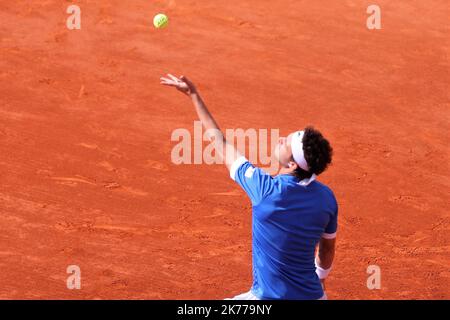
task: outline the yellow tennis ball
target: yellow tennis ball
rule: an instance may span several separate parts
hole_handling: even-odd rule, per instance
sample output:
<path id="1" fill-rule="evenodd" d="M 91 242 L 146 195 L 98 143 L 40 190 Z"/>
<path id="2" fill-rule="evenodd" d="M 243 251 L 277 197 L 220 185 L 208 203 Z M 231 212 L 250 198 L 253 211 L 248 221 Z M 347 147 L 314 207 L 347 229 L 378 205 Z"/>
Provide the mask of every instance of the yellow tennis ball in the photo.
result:
<path id="1" fill-rule="evenodd" d="M 153 20 L 153 25 L 154 23 L 155 28 L 165 28 L 168 24 L 168 17 L 164 14 L 160 13 L 155 16 Z"/>

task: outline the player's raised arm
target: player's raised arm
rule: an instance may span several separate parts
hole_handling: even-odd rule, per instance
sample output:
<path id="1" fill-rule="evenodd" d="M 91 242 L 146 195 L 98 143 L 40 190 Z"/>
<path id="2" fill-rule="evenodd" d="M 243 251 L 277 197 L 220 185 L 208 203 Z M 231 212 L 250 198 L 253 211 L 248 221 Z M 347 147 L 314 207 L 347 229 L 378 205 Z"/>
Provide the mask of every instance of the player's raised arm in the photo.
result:
<path id="1" fill-rule="evenodd" d="M 225 137 L 219 127 L 217 123 L 207 108 L 194 84 L 184 76 L 178 77 L 169 74 L 165 77 L 160 77 L 160 84 L 173 87 L 190 97 L 195 107 L 198 116 L 206 132 L 209 136 L 210 140 L 213 140 L 216 145 L 216 150 L 225 163 L 228 169 L 230 169 L 235 160 L 241 156 L 241 155 L 232 143 L 227 142 Z"/>

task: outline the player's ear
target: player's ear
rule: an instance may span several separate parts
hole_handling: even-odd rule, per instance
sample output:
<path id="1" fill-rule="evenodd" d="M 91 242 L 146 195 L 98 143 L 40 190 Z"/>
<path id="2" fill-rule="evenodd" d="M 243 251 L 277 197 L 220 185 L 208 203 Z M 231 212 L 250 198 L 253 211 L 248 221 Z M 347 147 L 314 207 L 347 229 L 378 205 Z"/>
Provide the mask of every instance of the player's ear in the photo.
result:
<path id="1" fill-rule="evenodd" d="M 293 161 L 289 161 L 288 166 L 290 169 L 296 170 L 298 166 L 297 163 L 296 163 Z"/>

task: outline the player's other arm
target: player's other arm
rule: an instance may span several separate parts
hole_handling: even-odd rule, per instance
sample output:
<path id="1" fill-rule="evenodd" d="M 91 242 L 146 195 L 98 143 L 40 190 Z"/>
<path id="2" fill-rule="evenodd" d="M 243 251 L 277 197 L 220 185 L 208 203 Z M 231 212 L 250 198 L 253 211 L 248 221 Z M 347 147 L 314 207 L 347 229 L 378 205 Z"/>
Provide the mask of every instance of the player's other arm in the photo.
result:
<path id="1" fill-rule="evenodd" d="M 207 108 L 207 107 L 195 86 L 191 81 L 184 76 L 178 78 L 168 73 L 167 77 L 161 77 L 160 84 L 174 87 L 191 98 L 193 104 L 194 104 L 196 112 L 205 130 L 209 136 L 210 140 L 214 140 L 217 146 L 223 145 L 223 148 L 216 148 L 216 150 L 225 163 L 228 169 L 230 169 L 232 165 L 241 155 L 232 143 L 228 142 L 219 127 L 217 123 Z M 221 140 L 222 144 L 217 143 Z"/>
<path id="2" fill-rule="evenodd" d="M 316 272 L 323 285 L 331 270 L 335 254 L 336 238 L 329 239 L 322 237 L 319 243 L 318 249 L 318 253 L 315 260 L 316 268 Z"/>
<path id="3" fill-rule="evenodd" d="M 334 259 L 335 253 L 335 248 L 336 238 L 332 239 L 327 239 L 322 237 L 319 243 L 319 248 L 317 257 L 316 261 L 319 267 L 326 270 L 331 268 Z"/>

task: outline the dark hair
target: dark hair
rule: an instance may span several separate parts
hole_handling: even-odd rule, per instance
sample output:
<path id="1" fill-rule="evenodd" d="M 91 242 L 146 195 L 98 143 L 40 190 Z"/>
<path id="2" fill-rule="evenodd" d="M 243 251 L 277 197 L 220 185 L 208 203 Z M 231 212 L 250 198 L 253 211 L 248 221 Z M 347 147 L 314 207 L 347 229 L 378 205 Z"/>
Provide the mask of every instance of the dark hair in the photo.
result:
<path id="1" fill-rule="evenodd" d="M 301 181 L 306 178 L 310 178 L 312 174 L 318 175 L 325 171 L 332 160 L 333 150 L 328 140 L 324 138 L 322 134 L 311 126 L 309 126 L 304 129 L 304 134 L 302 142 L 303 146 L 304 156 L 309 168 L 309 171 L 305 171 L 299 167 L 294 171 L 294 175 L 298 177 Z"/>

